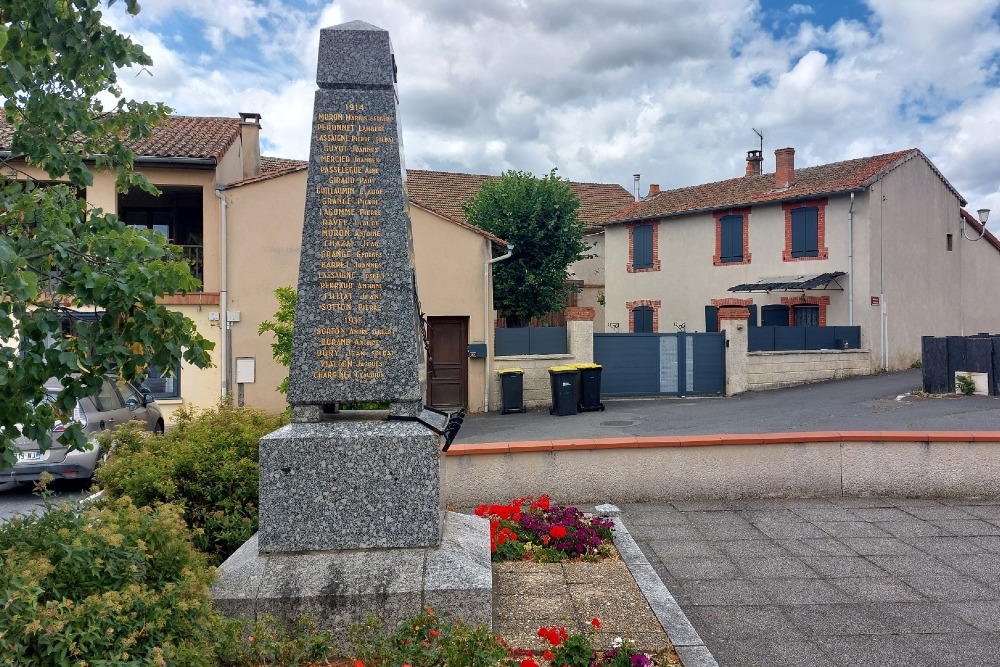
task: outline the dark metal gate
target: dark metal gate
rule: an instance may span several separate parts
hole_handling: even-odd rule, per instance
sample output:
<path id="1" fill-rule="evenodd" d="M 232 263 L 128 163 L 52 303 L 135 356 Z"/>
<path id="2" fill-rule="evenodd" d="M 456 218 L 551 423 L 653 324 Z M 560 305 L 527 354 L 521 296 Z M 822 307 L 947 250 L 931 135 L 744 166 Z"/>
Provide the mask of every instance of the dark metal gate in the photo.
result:
<path id="1" fill-rule="evenodd" d="M 594 335 L 594 361 L 602 366 L 602 396 L 662 395 L 708 395 L 725 393 L 725 333 L 607 333 Z"/>

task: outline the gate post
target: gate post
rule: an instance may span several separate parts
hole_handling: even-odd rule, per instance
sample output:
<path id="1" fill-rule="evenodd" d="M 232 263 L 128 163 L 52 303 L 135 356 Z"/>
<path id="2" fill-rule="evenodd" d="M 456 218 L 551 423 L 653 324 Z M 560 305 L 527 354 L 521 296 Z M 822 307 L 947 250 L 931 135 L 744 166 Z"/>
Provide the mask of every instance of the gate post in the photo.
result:
<path id="1" fill-rule="evenodd" d="M 749 386 L 748 369 L 748 330 L 749 310 L 745 308 L 729 308 L 721 308 L 718 313 L 720 330 L 726 335 L 726 395 L 730 396 L 746 392 Z"/>
<path id="2" fill-rule="evenodd" d="M 568 351 L 574 358 L 574 363 L 593 363 L 593 342 L 595 309 L 590 307 L 567 307 L 564 312 L 567 327 Z"/>

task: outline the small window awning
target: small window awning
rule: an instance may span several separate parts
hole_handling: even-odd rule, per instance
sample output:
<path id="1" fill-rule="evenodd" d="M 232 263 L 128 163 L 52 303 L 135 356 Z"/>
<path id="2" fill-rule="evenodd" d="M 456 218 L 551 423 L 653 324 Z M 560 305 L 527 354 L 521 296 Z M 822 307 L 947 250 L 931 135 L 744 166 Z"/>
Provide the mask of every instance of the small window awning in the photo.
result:
<path id="1" fill-rule="evenodd" d="M 839 284 L 838 279 L 848 274 L 841 271 L 827 273 L 771 278 L 762 278 L 755 282 L 737 285 L 729 288 L 729 292 L 777 292 L 819 290 L 836 290 L 843 291 L 843 287 Z"/>

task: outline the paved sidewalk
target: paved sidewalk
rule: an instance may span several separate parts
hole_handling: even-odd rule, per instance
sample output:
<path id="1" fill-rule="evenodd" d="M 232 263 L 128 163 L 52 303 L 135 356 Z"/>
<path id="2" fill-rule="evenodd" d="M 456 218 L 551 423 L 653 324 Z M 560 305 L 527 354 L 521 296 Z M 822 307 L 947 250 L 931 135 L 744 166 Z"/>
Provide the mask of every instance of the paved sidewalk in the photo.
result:
<path id="1" fill-rule="evenodd" d="M 904 666 L 967 667 L 1000 665 L 1000 501 L 897 499 L 784 499 L 743 501 L 691 501 L 621 506 L 624 523 L 722 667 L 758 667 Z"/>

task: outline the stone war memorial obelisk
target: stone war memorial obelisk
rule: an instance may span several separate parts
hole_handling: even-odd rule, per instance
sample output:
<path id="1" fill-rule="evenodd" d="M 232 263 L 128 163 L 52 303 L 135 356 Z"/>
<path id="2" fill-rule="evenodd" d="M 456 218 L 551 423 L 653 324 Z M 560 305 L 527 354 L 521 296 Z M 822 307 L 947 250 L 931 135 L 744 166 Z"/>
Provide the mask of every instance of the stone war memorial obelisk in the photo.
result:
<path id="1" fill-rule="evenodd" d="M 403 189 L 404 173 L 397 114 L 396 67 L 387 30 L 356 21 L 321 30 L 313 121 L 288 397 L 293 422 L 260 440 L 260 530 L 222 565 L 212 596 L 222 613 L 249 618 L 265 613 L 287 620 L 306 612 L 345 643 L 348 628 L 374 613 L 390 626 L 421 611 L 424 604 L 472 623 L 491 623 L 492 585 L 488 521 L 445 511 L 441 486 L 441 436 L 428 425 L 441 416 L 422 409 L 424 345 L 414 279 L 411 231 Z M 337 404 L 352 401 L 389 402 L 389 413 L 338 412 Z"/>

